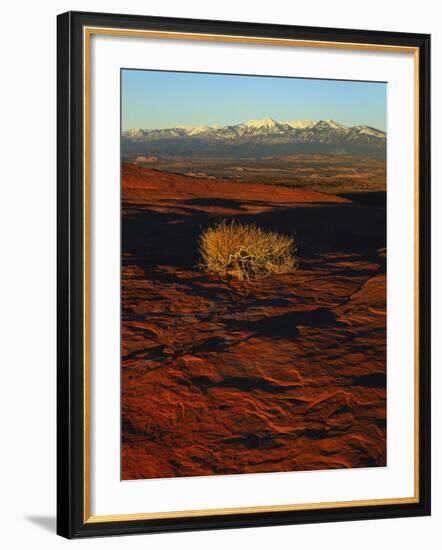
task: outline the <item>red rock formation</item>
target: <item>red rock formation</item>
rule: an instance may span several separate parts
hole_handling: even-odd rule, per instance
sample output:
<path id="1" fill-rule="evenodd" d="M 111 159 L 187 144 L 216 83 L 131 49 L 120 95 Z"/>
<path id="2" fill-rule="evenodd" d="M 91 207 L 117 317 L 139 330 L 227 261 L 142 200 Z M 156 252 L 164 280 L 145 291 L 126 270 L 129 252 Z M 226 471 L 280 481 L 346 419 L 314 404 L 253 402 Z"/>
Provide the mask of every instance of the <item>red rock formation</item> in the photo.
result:
<path id="1" fill-rule="evenodd" d="M 386 316 L 385 237 L 385 208 L 366 206 L 335 196 L 301 189 L 200 179 L 161 172 L 128 164 L 123 167 L 122 372 L 122 479 L 129 479 L 378 466 L 386 465 Z M 249 282 L 225 281 L 199 271 L 197 238 L 202 228 L 218 219 L 231 216 L 288 234 L 295 233 L 300 257 L 299 271 Z"/>

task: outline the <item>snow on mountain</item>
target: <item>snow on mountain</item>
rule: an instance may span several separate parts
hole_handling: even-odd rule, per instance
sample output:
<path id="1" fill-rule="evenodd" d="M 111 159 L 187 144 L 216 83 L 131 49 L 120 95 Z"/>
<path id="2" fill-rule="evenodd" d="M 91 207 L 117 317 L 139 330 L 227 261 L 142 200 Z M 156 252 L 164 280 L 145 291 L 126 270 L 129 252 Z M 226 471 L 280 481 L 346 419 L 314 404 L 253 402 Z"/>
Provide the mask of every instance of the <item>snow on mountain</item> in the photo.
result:
<path id="1" fill-rule="evenodd" d="M 358 133 L 358 134 L 362 135 L 373 136 L 371 137 L 381 138 L 381 139 L 386 137 L 386 133 L 382 131 L 369 126 L 356 126 L 351 128 L 353 129 L 351 130 L 359 132 Z"/>
<path id="2" fill-rule="evenodd" d="M 166 129 L 148 130 L 144 130 L 144 135 L 141 139 L 142 141 L 145 139 L 162 139 L 175 138 L 180 137 L 188 135 L 187 134 L 186 130 L 177 127 L 175 128 Z"/>
<path id="3" fill-rule="evenodd" d="M 223 148 L 235 148 L 236 153 L 254 151 L 256 147 L 264 148 L 268 151 L 290 151 L 354 152 L 364 154 L 376 153 L 381 155 L 385 153 L 386 133 L 373 127 L 361 125 L 350 127 L 333 120 L 293 120 L 286 122 L 279 122 L 270 117 L 260 119 L 252 119 L 239 124 L 221 127 L 205 125 L 201 126 L 177 126 L 173 128 L 153 129 L 134 128 L 123 132 L 123 145 L 125 151 L 140 154 L 160 154 L 164 151 L 172 150 L 176 152 L 218 152 Z"/>
<path id="4" fill-rule="evenodd" d="M 134 139 L 139 139 L 145 136 L 146 132 L 143 130 L 139 128 L 134 128 L 124 131 L 123 132 L 123 137 Z"/>
<path id="5" fill-rule="evenodd" d="M 185 134 L 189 136 L 191 136 L 205 133 L 213 131 L 218 129 L 220 127 L 216 126 L 203 125 L 201 126 L 178 126 L 177 128 L 184 130 Z"/>
<path id="6" fill-rule="evenodd" d="M 308 119 L 295 119 L 297 120 L 293 120 L 285 121 L 285 123 L 295 129 L 304 129 L 309 128 L 315 125 L 316 121 Z"/>
<path id="7" fill-rule="evenodd" d="M 334 131 L 341 132 L 345 133 L 349 131 L 348 127 L 336 122 L 336 121 L 330 119 L 328 120 L 320 120 L 316 122 L 313 126 L 308 129 L 324 131 L 322 130 L 328 131 L 332 130 Z"/>
<path id="8" fill-rule="evenodd" d="M 369 126 L 359 126 L 349 127 L 331 119 L 315 121 L 308 119 L 303 119 L 279 122 L 270 117 L 260 119 L 252 119 L 236 125 L 230 125 L 222 127 L 209 125 L 197 126 L 177 126 L 173 128 L 155 129 L 146 129 L 134 128 L 123 132 L 123 138 L 136 140 L 153 139 L 161 139 L 169 137 L 202 136 L 231 139 L 237 137 L 260 135 L 258 136 L 278 134 L 290 136 L 312 135 L 316 132 L 321 133 L 327 132 L 333 135 L 357 134 L 381 139 L 385 139 L 385 132 Z"/>
<path id="9" fill-rule="evenodd" d="M 263 128 L 270 129 L 279 127 L 279 123 L 276 122 L 276 121 L 269 117 L 262 119 L 255 119 L 249 120 L 239 125 L 239 126 L 243 126 L 249 128 L 254 128 L 259 129 Z"/>
<path id="10" fill-rule="evenodd" d="M 333 120 L 329 119 L 324 121 L 329 127 L 338 130 L 342 130 L 347 131 L 348 129 L 348 127 Z"/>
<path id="11" fill-rule="evenodd" d="M 287 125 L 280 123 L 269 117 L 262 119 L 253 119 L 237 125 L 234 127 L 237 132 L 239 136 L 248 135 L 265 135 L 284 134 L 290 129 Z"/>

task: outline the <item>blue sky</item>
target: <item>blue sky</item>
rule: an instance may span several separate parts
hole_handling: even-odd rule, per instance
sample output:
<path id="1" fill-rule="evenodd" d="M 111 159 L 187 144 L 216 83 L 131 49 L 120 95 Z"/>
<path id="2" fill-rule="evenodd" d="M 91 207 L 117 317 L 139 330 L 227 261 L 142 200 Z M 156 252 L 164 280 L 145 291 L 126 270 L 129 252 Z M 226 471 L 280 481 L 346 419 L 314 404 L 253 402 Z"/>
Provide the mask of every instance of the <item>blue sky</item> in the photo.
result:
<path id="1" fill-rule="evenodd" d="M 133 128 L 168 128 L 180 125 L 220 125 L 237 124 L 247 120 L 271 117 L 278 121 L 298 119 L 332 119 L 347 125 L 369 125 L 382 130 L 386 129 L 386 83 L 249 76 L 153 71 L 123 69 L 122 73 L 122 130 Z"/>

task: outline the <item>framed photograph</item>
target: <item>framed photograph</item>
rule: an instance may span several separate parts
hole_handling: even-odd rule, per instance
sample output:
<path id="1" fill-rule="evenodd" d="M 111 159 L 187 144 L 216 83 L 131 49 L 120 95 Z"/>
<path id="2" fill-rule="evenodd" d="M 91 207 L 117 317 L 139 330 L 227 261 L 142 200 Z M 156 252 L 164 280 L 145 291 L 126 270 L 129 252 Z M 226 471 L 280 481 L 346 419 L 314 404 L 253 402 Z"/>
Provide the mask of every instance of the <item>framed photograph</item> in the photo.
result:
<path id="1" fill-rule="evenodd" d="M 430 36 L 417 34 L 71 12 L 58 16 L 58 533 L 66 538 L 429 515 L 430 506 Z"/>

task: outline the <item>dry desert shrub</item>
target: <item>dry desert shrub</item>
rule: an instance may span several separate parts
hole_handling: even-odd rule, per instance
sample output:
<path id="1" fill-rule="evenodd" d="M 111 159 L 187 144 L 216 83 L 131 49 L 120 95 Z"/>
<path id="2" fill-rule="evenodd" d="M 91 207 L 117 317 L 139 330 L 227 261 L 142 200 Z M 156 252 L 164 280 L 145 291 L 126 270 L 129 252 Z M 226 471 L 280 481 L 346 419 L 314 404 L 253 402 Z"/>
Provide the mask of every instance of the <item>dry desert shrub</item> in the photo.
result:
<path id="1" fill-rule="evenodd" d="M 231 276 L 241 280 L 245 280 L 277 274 L 289 273 L 297 269 L 297 263 L 295 243 L 293 238 L 273 231 L 267 231 L 254 224 L 245 224 L 233 221 L 224 220 L 205 230 L 200 236 L 199 240 L 201 259 L 201 266 L 204 271 L 217 274 L 223 277 Z"/>

